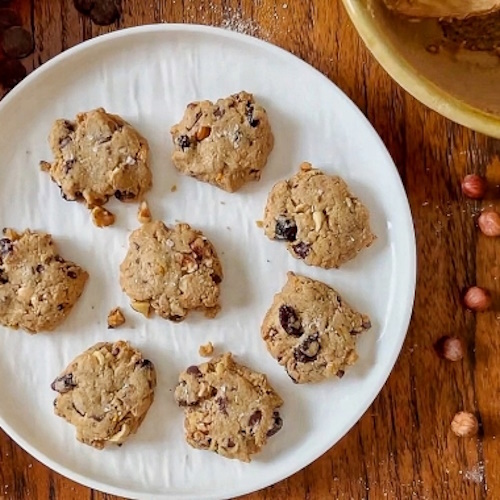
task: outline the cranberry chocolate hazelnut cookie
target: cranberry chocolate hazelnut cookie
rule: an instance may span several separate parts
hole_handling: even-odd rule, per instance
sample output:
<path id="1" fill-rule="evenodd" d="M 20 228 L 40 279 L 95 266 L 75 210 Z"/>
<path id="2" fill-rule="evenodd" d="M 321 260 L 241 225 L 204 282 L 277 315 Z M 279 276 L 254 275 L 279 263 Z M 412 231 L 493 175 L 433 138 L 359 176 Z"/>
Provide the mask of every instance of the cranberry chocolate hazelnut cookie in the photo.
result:
<path id="1" fill-rule="evenodd" d="M 144 222 L 144 224 L 130 234 L 128 252 L 120 267 L 120 283 L 123 290 L 130 298 L 132 308 L 148 316 L 152 309 L 163 318 L 178 322 L 184 320 L 190 310 L 202 310 L 207 317 L 214 317 L 220 309 L 218 302 L 223 274 L 221 265 L 214 247 L 206 237 L 199 231 L 192 229 L 188 224 L 182 223 L 169 228 L 161 221 Z"/>
<path id="2" fill-rule="evenodd" d="M 285 369 L 292 380 L 296 383 L 317 382 L 330 377 L 342 377 L 347 367 L 355 363 L 358 358 L 356 351 L 356 337 L 371 327 L 369 317 L 356 311 L 349 306 L 334 289 L 321 282 L 289 272 L 287 282 L 281 291 L 275 295 L 273 303 L 263 321 L 261 333 L 269 352 Z"/>
<path id="3" fill-rule="evenodd" d="M 180 374 L 179 383 L 175 391 L 175 398 L 178 404 L 185 409 L 185 430 L 187 442 L 194 448 L 213 451 L 227 458 L 237 459 L 249 463 L 252 455 L 260 451 L 270 437 L 277 433 L 281 428 L 283 423 L 278 410 L 284 404 L 281 398 L 268 383 L 266 376 L 250 369 L 235 362 L 230 352 L 198 366 L 190 366 L 187 370 Z"/>
<path id="4" fill-rule="evenodd" d="M 170 129 L 174 145 L 172 160 L 176 168 L 181 172 L 230 192 L 238 191 L 247 181 L 258 181 L 274 144 L 274 139 L 265 109 L 254 101 L 253 95 L 243 91 L 213 103 L 207 100 L 189 104 L 181 121 Z"/>
<path id="5" fill-rule="evenodd" d="M 96 344 L 75 358 L 59 376 L 51 383 L 51 388 L 59 393 L 54 402 L 54 413 L 75 426 L 77 439 L 83 443 L 101 449 L 110 444 L 121 445 L 136 432 L 146 415 L 153 401 L 156 382 L 156 372 L 152 362 L 143 358 L 142 354 L 124 341 L 102 342 Z"/>
<path id="6" fill-rule="evenodd" d="M 89 208 L 104 205 L 110 197 L 114 196 L 121 201 L 135 201 L 140 199 L 144 193 L 150 189 L 152 184 L 152 176 L 149 166 L 149 146 L 147 140 L 143 137 L 129 124 L 120 117 L 106 112 L 102 107 L 91 111 L 78 113 L 75 121 L 60 119 L 53 124 L 49 138 L 49 143 L 55 158 L 53 163 L 41 162 L 41 169 L 49 173 L 52 179 L 60 188 L 63 198 L 72 201 L 76 200 L 84 202 Z"/>
<path id="7" fill-rule="evenodd" d="M 21 328 L 31 333 L 53 330 L 65 319 L 82 293 L 89 274 L 75 263 L 63 259 L 59 254 L 50 234 L 27 231 L 19 234 L 11 229 L 3 229 L 3 236 L 0 240 L 0 324 L 16 329 Z"/>
<path id="8" fill-rule="evenodd" d="M 308 265 L 326 268 L 336 268 L 355 257 L 362 249 L 371 245 L 377 237 L 370 230 L 368 210 L 358 199 L 351 194 L 346 183 L 339 177 L 325 174 L 308 163 L 303 163 L 299 172 L 288 180 L 281 181 L 274 185 L 268 197 L 264 218 L 264 233 L 271 239 L 286 241 L 288 250 L 293 257 L 303 260 Z"/>

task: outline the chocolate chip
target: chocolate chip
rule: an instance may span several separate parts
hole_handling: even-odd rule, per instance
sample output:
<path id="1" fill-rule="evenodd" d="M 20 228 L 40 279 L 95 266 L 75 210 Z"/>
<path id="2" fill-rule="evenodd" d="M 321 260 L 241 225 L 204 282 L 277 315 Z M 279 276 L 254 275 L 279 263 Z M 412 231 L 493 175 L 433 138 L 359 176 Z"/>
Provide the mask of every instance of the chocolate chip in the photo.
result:
<path id="1" fill-rule="evenodd" d="M 218 406 L 220 411 L 226 415 L 228 414 L 227 411 L 227 402 L 228 402 L 227 398 L 223 397 L 220 397 L 216 399 L 216 402 Z"/>
<path id="2" fill-rule="evenodd" d="M 318 340 L 319 336 L 316 332 L 316 334 L 310 335 L 294 350 L 294 356 L 296 361 L 302 363 L 313 362 L 317 357 L 321 346 Z"/>
<path id="3" fill-rule="evenodd" d="M 291 306 L 287 305 L 281 305 L 279 309 L 279 320 L 280 324 L 287 334 L 296 337 L 300 337 L 303 333 L 302 325 L 298 316 L 295 310 Z"/>
<path id="4" fill-rule="evenodd" d="M 0 239 L 0 255 L 4 256 L 13 251 L 13 244 L 11 240 L 7 238 L 4 238 Z"/>
<path id="5" fill-rule="evenodd" d="M 21 20 L 18 13 L 15 10 L 6 8 L 0 8 L 0 33 L 4 31 L 4 30 L 13 26 L 17 26 L 21 25 Z M 0 7 L 2 4 L 0 1 Z"/>
<path id="6" fill-rule="evenodd" d="M 249 123 L 251 127 L 256 127 L 260 124 L 259 120 L 254 118 L 254 106 L 249 101 L 246 105 L 246 116 Z"/>
<path id="7" fill-rule="evenodd" d="M 254 427 L 256 425 L 261 421 L 262 417 L 262 413 L 260 410 L 256 410 L 250 417 L 248 423 L 248 424 L 250 427 Z"/>
<path id="8" fill-rule="evenodd" d="M 77 273 L 73 271 L 71 271 L 71 270 L 67 272 L 67 276 L 72 279 L 76 279 L 77 277 Z"/>
<path id="9" fill-rule="evenodd" d="M 146 359 L 141 359 L 136 362 L 136 366 L 140 367 L 141 368 L 153 369 L 154 365 L 153 364 L 150 360 Z M 118 351 L 116 354 L 113 354 L 114 350 L 113 350 L 112 354 L 116 356 L 118 354 L 119 350 Z"/>
<path id="10" fill-rule="evenodd" d="M 73 376 L 72 373 L 69 373 L 56 378 L 52 383 L 51 386 L 52 389 L 60 393 L 65 393 L 69 391 L 77 385 L 73 380 Z"/>
<path id="11" fill-rule="evenodd" d="M 283 421 L 279 413 L 280 412 L 275 411 L 273 414 L 273 424 L 272 426 L 267 433 L 267 437 L 270 437 L 276 434 L 283 426 Z"/>
<path id="12" fill-rule="evenodd" d="M 121 13 L 120 2 L 119 0 L 101 0 L 95 2 L 94 7 L 91 9 L 90 14 L 91 19 L 95 24 L 103 26 L 108 25 L 113 23 L 119 19 Z"/>
<path id="13" fill-rule="evenodd" d="M 5 59 L 0 62 L 0 84 L 6 89 L 11 89 L 21 81 L 27 75 L 26 69 L 20 62 L 16 60 Z"/>
<path id="14" fill-rule="evenodd" d="M 191 365 L 193 366 L 188 367 L 186 371 L 186 373 L 199 377 L 203 376 L 202 375 L 202 373 L 196 365 Z"/>
<path id="15" fill-rule="evenodd" d="M 191 144 L 190 138 L 186 135 L 182 135 L 178 137 L 177 142 L 178 146 L 180 146 L 183 150 L 189 148 Z"/>
<path id="16" fill-rule="evenodd" d="M 310 245 L 304 242 L 299 242 L 299 243 L 295 245 L 292 247 L 296 255 L 302 259 L 305 259 L 309 253 L 310 249 Z"/>
<path id="17" fill-rule="evenodd" d="M 275 239 L 290 241 L 291 242 L 296 240 L 297 231 L 297 227 L 295 221 L 284 216 L 280 216 L 276 221 L 275 230 Z"/>
<path id="18" fill-rule="evenodd" d="M 64 309 L 64 305 L 62 304 L 58 304 L 57 306 L 57 310 L 60 311 Z"/>
<path id="19" fill-rule="evenodd" d="M 343 370 L 338 370 L 338 373 L 337 371 L 336 375 L 338 378 L 342 378 L 345 374 L 345 371 Z"/>
<path id="20" fill-rule="evenodd" d="M 34 49 L 34 44 L 32 34 L 25 29 L 19 26 L 13 26 L 3 31 L 2 43 L 2 47 L 6 55 L 11 58 L 21 59 L 29 55 Z"/>
<path id="21" fill-rule="evenodd" d="M 214 283 L 216 284 L 220 284 L 222 282 L 222 278 L 218 275 L 216 274 L 212 274 L 211 276 Z"/>

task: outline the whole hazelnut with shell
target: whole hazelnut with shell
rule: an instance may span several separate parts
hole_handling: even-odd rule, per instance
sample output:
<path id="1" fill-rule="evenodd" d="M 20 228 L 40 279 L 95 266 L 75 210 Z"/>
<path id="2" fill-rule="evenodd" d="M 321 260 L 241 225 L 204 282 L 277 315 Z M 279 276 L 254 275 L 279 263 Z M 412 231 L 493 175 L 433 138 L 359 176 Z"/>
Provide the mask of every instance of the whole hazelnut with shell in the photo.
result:
<path id="1" fill-rule="evenodd" d="M 485 210 L 479 215 L 478 220 L 478 225 L 483 234 L 489 237 L 495 237 L 500 236 L 500 214 L 494 210 Z"/>
<path id="2" fill-rule="evenodd" d="M 463 300 L 465 307 L 470 310 L 476 312 L 481 312 L 485 311 L 491 307 L 492 301 L 491 295 L 489 291 L 481 287 L 477 286 L 473 286 L 468 289 L 465 294 Z"/>
<path id="3" fill-rule="evenodd" d="M 476 174 L 470 174 L 465 176 L 463 180 L 461 185 L 463 194 L 467 197 L 473 199 L 479 199 L 483 198 L 486 193 L 487 189 L 487 181 L 482 177 Z"/>
<path id="4" fill-rule="evenodd" d="M 443 336 L 434 344 L 434 348 L 438 356 L 449 361 L 455 362 L 461 360 L 464 355 L 464 349 L 462 341 L 459 338 L 447 336 Z"/>

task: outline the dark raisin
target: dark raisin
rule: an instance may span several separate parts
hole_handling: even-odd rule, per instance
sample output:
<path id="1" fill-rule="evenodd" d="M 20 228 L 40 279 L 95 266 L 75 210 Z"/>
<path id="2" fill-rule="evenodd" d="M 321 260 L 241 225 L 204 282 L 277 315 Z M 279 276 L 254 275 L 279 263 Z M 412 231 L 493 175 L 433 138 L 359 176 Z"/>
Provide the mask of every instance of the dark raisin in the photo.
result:
<path id="1" fill-rule="evenodd" d="M 369 319 L 365 319 L 364 321 L 363 319 L 362 325 L 363 329 L 370 329 L 372 326 L 371 321 Z"/>
<path id="2" fill-rule="evenodd" d="M 54 390 L 62 394 L 69 391 L 77 385 L 73 380 L 72 372 L 61 376 L 57 378 L 52 382 L 51 387 Z"/>
<path id="3" fill-rule="evenodd" d="M 124 200 L 131 200 L 135 198 L 137 196 L 132 192 L 116 190 L 114 194 L 114 195 L 117 199 L 121 201 Z"/>
<path id="4" fill-rule="evenodd" d="M 230 438 L 229 438 L 227 442 L 227 448 L 233 448 L 235 445 L 234 441 Z"/>
<path id="5" fill-rule="evenodd" d="M 213 116 L 216 118 L 220 118 L 225 115 L 225 110 L 219 107 L 217 107 L 213 112 Z"/>
<path id="6" fill-rule="evenodd" d="M 177 142 L 177 143 L 183 150 L 189 148 L 191 144 L 190 138 L 186 135 L 182 135 L 178 137 Z"/>
<path id="7" fill-rule="evenodd" d="M 222 278 L 218 275 L 216 274 L 212 274 L 211 276 L 214 283 L 216 284 L 220 284 L 222 282 Z"/>
<path id="8" fill-rule="evenodd" d="M 11 89 L 21 81 L 23 80 L 27 73 L 26 69 L 20 61 L 16 60 L 9 59 L 5 59 L 0 61 L 0 84 L 6 89 Z"/>
<path id="9" fill-rule="evenodd" d="M 81 416 L 84 417 L 85 415 L 85 413 L 80 412 L 77 407 L 76 407 L 74 403 L 72 403 L 72 406 L 75 411 Z"/>
<path id="10" fill-rule="evenodd" d="M 59 255 L 55 255 L 54 260 L 60 263 L 64 263 L 65 262 L 63 258 Z"/>
<path id="11" fill-rule="evenodd" d="M 171 315 L 167 317 L 169 320 L 177 323 L 182 322 L 185 318 L 185 316 Z"/>
<path id="12" fill-rule="evenodd" d="M 73 271 L 71 271 L 71 270 L 67 272 L 67 276 L 72 279 L 76 279 L 77 277 L 77 273 Z"/>
<path id="13" fill-rule="evenodd" d="M 319 351 L 321 347 L 318 339 L 320 335 L 316 334 L 310 335 L 294 350 L 294 356 L 296 361 L 301 363 L 305 363 L 312 362 L 317 358 Z"/>
<path id="14" fill-rule="evenodd" d="M 250 427 L 254 427 L 256 425 L 261 421 L 262 417 L 262 413 L 260 410 L 256 410 L 250 417 L 248 423 L 248 424 Z"/>
<path id="15" fill-rule="evenodd" d="M 289 241 L 291 242 L 296 240 L 297 231 L 297 227 L 295 221 L 287 218 L 281 215 L 276 221 L 275 230 L 275 238 L 277 239 Z"/>
<path id="16" fill-rule="evenodd" d="M 136 366 L 140 367 L 141 368 L 153 369 L 153 364 L 150 360 L 146 359 L 141 359 L 136 362 Z M 114 350 L 112 353 L 113 354 Z M 116 355 L 115 353 L 114 355 Z"/>
<path id="17" fill-rule="evenodd" d="M 338 370 L 338 373 L 337 371 L 336 375 L 338 378 L 342 378 L 345 374 L 345 371 L 343 370 Z"/>
<path id="18" fill-rule="evenodd" d="M 72 169 L 74 164 L 76 160 L 68 160 L 66 161 L 65 161 L 63 169 L 65 174 L 68 174 L 71 169 Z"/>
<path id="19" fill-rule="evenodd" d="M 3 31 L 2 46 L 3 50 L 8 57 L 16 59 L 21 59 L 29 55 L 34 49 L 34 45 L 33 38 L 30 32 L 20 26 L 13 26 Z"/>
<path id="20" fill-rule="evenodd" d="M 298 316 L 295 310 L 291 306 L 287 305 L 281 305 L 279 309 L 279 320 L 280 324 L 287 334 L 296 337 L 300 337 L 303 333 L 302 325 Z"/>
<path id="21" fill-rule="evenodd" d="M 295 245 L 292 247 L 296 255 L 302 259 L 305 259 L 309 253 L 310 249 L 310 245 L 304 242 L 299 242 L 299 243 Z"/>
<path id="22" fill-rule="evenodd" d="M 72 122 L 68 120 L 64 120 L 64 127 L 70 132 L 74 132 L 75 130 L 75 126 L 74 122 Z"/>
<path id="23" fill-rule="evenodd" d="M 249 123 L 251 127 L 256 127 L 260 124 L 259 120 L 254 118 L 254 106 L 249 101 L 246 105 L 246 116 Z"/>
<path id="24" fill-rule="evenodd" d="M 0 255 L 4 256 L 13 251 L 13 244 L 11 240 L 7 238 L 4 238 L 0 239 Z"/>
<path id="25" fill-rule="evenodd" d="M 0 285 L 2 285 L 8 283 L 9 281 L 8 279 L 2 271 L 0 269 Z"/>
<path id="26" fill-rule="evenodd" d="M 186 371 L 186 373 L 199 377 L 203 376 L 202 375 L 202 373 L 196 365 L 191 365 L 193 366 L 188 367 Z"/>
<path id="27" fill-rule="evenodd" d="M 60 139 L 59 144 L 60 148 L 63 148 L 69 144 L 72 140 L 73 139 L 69 136 L 65 136 Z"/>
<path id="28" fill-rule="evenodd" d="M 37 273 L 40 273 L 44 271 L 44 266 L 42 264 L 38 264 L 35 269 Z"/>
<path id="29" fill-rule="evenodd" d="M 270 437 L 276 434 L 283 426 L 283 421 L 279 413 L 280 412 L 275 411 L 273 414 L 273 424 L 272 426 L 267 433 L 267 437 Z"/>
<path id="30" fill-rule="evenodd" d="M 57 310 L 60 311 L 64 309 L 64 305 L 62 304 L 58 304 L 57 306 Z"/>
<path id="31" fill-rule="evenodd" d="M 227 398 L 223 397 L 220 397 L 216 399 L 216 402 L 218 406 L 220 411 L 226 415 L 228 414 L 227 411 L 227 402 L 228 402 Z"/>

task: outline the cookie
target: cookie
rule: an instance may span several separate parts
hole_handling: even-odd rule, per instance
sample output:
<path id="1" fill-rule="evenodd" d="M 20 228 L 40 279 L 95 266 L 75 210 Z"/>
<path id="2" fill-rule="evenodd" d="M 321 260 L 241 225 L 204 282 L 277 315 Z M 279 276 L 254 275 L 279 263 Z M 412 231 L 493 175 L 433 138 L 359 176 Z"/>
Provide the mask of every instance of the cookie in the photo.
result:
<path id="1" fill-rule="evenodd" d="M 227 458 L 237 459 L 249 463 L 252 455 L 260 451 L 270 437 L 278 432 L 284 424 L 278 411 L 284 402 L 270 385 L 265 376 L 235 362 L 230 352 L 198 366 L 191 366 L 184 372 L 180 374 L 179 383 L 175 391 L 175 398 L 178 404 L 185 409 L 185 420 L 184 425 L 187 442 L 194 448 L 213 451 Z"/>
<path id="2" fill-rule="evenodd" d="M 60 256 L 51 235 L 27 230 L 20 234 L 11 229 L 4 229 L 4 233 L 0 241 L 0 324 L 16 329 L 21 328 L 31 333 L 53 330 L 65 319 L 82 293 L 89 274 L 75 263 L 67 261 Z"/>
<path id="3" fill-rule="evenodd" d="M 118 341 L 114 343 L 107 342 L 98 343 L 76 357 L 60 375 L 51 383 L 51 388 L 59 393 L 54 402 L 54 413 L 75 426 L 77 439 L 83 443 L 101 449 L 110 444 L 121 445 L 136 432 L 146 415 L 153 401 L 156 382 L 156 372 L 152 362 L 143 358 L 142 354 L 124 341 Z"/>
<path id="4" fill-rule="evenodd" d="M 128 252 L 120 267 L 120 283 L 123 290 L 131 299 L 133 308 L 148 315 L 150 307 L 163 318 L 178 322 L 184 320 L 190 310 L 202 310 L 207 317 L 214 317 L 220 309 L 218 302 L 223 274 L 221 265 L 214 247 L 201 232 L 193 229 L 186 223 L 177 224 L 172 228 L 167 228 L 163 222 L 153 221 L 144 224 L 130 235 Z"/>
<path id="5" fill-rule="evenodd" d="M 347 367 L 355 363 L 358 357 L 356 350 L 357 336 L 371 327 L 369 317 L 356 311 L 347 304 L 336 291 L 325 284 L 315 280 L 289 272 L 287 282 L 281 291 L 275 295 L 273 302 L 263 321 L 261 333 L 269 352 L 285 369 L 292 380 L 296 383 L 317 382 L 334 376 L 342 377 Z"/>
<path id="6" fill-rule="evenodd" d="M 230 192 L 236 191 L 249 181 L 258 181 L 274 144 L 274 139 L 265 109 L 254 101 L 253 95 L 243 91 L 213 103 L 207 100 L 189 104 L 182 120 L 170 129 L 174 145 L 172 160 L 175 166 L 181 173 L 186 174 Z"/>
<path id="7" fill-rule="evenodd" d="M 303 260 L 308 265 L 326 268 L 336 268 L 355 257 L 362 249 L 371 245 L 377 237 L 371 232 L 369 221 L 369 211 L 358 199 L 351 194 L 346 183 L 339 176 L 331 176 L 311 167 L 309 163 L 303 163 L 298 173 L 288 180 L 278 182 L 272 189 L 268 197 L 264 217 L 264 232 L 270 239 L 286 241 L 288 250 L 293 257 Z"/>
<path id="8" fill-rule="evenodd" d="M 106 113 L 102 107 L 88 112 L 79 113 L 74 121 L 60 119 L 55 122 L 50 132 L 49 141 L 55 159 L 54 163 L 41 162 L 41 169 L 49 173 L 52 179 L 60 188 L 62 196 L 67 200 L 84 202 L 89 207 L 104 205 L 112 195 L 121 201 L 138 201 L 152 185 L 152 176 L 149 166 L 149 144 L 133 127 L 118 116 Z"/>

